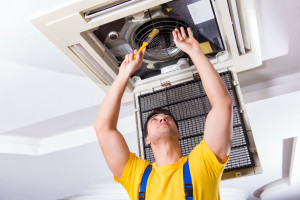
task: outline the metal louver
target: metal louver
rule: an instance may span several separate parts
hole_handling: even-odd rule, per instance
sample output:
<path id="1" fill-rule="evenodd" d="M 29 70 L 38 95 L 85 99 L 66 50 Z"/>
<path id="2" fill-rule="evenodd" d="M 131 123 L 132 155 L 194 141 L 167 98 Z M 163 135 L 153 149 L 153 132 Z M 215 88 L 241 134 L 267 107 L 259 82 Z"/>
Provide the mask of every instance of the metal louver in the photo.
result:
<path id="1" fill-rule="evenodd" d="M 140 114 L 142 125 L 145 123 L 148 115 L 153 109 L 161 107 L 170 111 L 177 121 L 180 134 L 181 134 L 182 138 L 179 142 L 181 147 L 183 156 L 188 156 L 191 151 L 203 139 L 205 120 L 207 115 L 211 108 L 211 105 L 204 90 L 200 79 L 198 79 L 176 85 L 150 93 L 139 96 Z M 239 110 L 240 106 L 237 97 L 236 92 L 231 79 L 231 74 L 228 70 L 228 72 L 219 73 L 234 101 L 233 108 L 233 134 L 231 155 L 224 171 L 228 171 L 250 167 L 255 165 L 252 153 L 249 150 L 249 143 L 245 128 L 244 121 Z M 154 156 L 150 146 L 146 146 L 144 142 L 144 147 L 145 159 L 152 163 L 155 162 Z M 143 125 L 140 129 L 143 130 Z"/>

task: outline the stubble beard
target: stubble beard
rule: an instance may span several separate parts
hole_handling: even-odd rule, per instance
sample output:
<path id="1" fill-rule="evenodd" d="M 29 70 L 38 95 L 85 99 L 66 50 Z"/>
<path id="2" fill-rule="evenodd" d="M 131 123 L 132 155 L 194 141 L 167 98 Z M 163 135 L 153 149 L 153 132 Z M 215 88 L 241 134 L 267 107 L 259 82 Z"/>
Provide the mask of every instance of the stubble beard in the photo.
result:
<path id="1" fill-rule="evenodd" d="M 159 132 L 154 134 L 156 135 L 153 137 L 152 138 L 152 143 L 155 145 L 161 142 L 165 141 L 169 141 L 175 139 L 177 139 L 176 132 L 170 128 L 169 129 L 165 129 L 159 130 Z"/>

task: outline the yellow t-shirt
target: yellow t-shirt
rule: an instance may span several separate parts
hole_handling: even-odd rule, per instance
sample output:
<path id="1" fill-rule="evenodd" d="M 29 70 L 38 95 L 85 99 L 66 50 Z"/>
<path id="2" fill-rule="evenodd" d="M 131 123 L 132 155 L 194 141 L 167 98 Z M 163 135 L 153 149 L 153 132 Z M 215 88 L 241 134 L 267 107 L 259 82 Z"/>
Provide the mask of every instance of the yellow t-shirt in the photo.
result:
<path id="1" fill-rule="evenodd" d="M 185 200 L 183 173 L 183 166 L 189 157 L 190 174 L 191 173 L 193 188 L 193 196 L 194 200 L 198 200 L 202 199 L 209 200 L 215 200 L 220 199 L 219 191 L 219 187 L 224 167 L 228 160 L 228 157 L 225 163 L 220 163 L 214 154 L 207 145 L 203 139 L 190 153 L 188 157 L 182 157 L 177 163 L 169 164 L 157 167 L 155 163 L 152 164 L 152 170 L 149 176 L 146 189 L 145 200 L 175 200 Z M 149 162 L 136 156 L 134 153 L 130 153 L 130 157 L 126 165 L 122 175 L 119 181 L 115 176 L 115 181 L 121 183 L 128 193 L 131 200 L 138 200 L 138 195 L 140 188 L 141 180 L 145 170 L 149 163 Z"/>

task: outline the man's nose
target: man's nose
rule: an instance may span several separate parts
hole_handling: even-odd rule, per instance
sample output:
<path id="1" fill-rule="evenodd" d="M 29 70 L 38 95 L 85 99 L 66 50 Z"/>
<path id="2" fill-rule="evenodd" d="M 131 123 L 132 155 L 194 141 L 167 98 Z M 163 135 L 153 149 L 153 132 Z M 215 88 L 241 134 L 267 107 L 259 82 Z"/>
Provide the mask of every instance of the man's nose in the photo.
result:
<path id="1" fill-rule="evenodd" d="M 164 117 L 163 116 L 160 120 L 160 122 L 165 121 L 166 123 L 166 118 Z"/>

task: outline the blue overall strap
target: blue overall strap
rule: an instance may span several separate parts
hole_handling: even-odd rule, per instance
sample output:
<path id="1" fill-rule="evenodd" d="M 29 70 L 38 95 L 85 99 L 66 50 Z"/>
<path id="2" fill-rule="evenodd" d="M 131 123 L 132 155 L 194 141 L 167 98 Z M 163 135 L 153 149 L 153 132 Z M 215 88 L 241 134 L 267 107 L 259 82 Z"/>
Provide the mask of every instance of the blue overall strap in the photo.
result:
<path id="1" fill-rule="evenodd" d="M 140 188 L 139 196 L 139 200 L 145 200 L 145 195 L 146 189 L 148 178 L 152 170 L 152 166 L 153 165 L 149 164 L 144 172 L 141 183 Z"/>
<path id="2" fill-rule="evenodd" d="M 184 165 L 183 171 L 184 177 L 184 182 L 185 198 L 187 200 L 193 200 L 193 189 L 191 176 L 190 171 L 189 165 L 189 161 L 188 159 Z"/>

